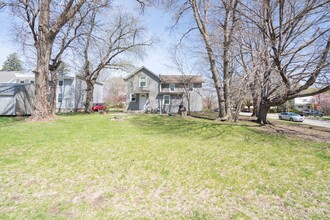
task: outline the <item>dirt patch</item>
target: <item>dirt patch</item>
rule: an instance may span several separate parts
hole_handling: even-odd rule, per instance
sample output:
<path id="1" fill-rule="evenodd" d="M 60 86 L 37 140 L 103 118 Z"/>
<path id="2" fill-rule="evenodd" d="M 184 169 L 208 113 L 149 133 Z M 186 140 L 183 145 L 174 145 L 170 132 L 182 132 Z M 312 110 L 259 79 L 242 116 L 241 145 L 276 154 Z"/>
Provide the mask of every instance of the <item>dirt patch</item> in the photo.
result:
<path id="1" fill-rule="evenodd" d="M 120 121 L 124 120 L 122 116 L 114 116 L 110 118 L 110 120 L 115 121 Z"/>
<path id="2" fill-rule="evenodd" d="M 55 116 L 47 116 L 43 117 L 39 116 L 32 116 L 26 119 L 26 120 L 24 121 L 33 123 L 36 122 L 48 122 L 55 121 L 57 118 L 56 114 Z"/>
<path id="3" fill-rule="evenodd" d="M 94 208 L 98 209 L 102 209 L 106 208 L 107 202 L 103 192 L 101 191 L 99 192 L 85 192 L 75 196 L 72 200 L 73 205 L 74 204 L 77 204 L 82 202 L 86 202 L 93 206 Z"/>
<path id="4" fill-rule="evenodd" d="M 313 141 L 330 143 L 330 129 L 325 128 L 321 127 L 312 126 L 300 125 L 294 125 L 274 122 L 270 125 L 262 126 L 257 127 L 256 129 L 269 133 L 275 133 L 290 137 L 295 137 L 307 140 L 311 140 Z"/>

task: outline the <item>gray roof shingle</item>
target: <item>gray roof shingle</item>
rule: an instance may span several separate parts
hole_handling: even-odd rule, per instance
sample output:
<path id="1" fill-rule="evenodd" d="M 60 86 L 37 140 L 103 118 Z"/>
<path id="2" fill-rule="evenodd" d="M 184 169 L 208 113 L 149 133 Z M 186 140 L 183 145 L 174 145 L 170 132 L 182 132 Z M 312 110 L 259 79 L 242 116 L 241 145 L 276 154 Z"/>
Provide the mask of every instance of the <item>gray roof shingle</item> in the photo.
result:
<path id="1" fill-rule="evenodd" d="M 20 89 L 23 84 L 9 83 L 0 83 L 0 95 L 3 96 L 12 96 L 16 94 L 19 89 Z"/>
<path id="2" fill-rule="evenodd" d="M 160 75 L 160 80 L 161 82 L 166 84 L 169 83 L 204 83 L 203 77 L 200 75 Z"/>

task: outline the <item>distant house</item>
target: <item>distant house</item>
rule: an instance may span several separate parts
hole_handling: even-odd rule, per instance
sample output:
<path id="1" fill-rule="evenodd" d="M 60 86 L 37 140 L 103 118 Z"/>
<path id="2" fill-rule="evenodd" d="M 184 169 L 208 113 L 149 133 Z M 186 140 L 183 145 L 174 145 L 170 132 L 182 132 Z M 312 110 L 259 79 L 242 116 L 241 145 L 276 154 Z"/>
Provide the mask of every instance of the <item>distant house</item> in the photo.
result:
<path id="1" fill-rule="evenodd" d="M 34 105 L 35 97 L 34 93 L 35 87 L 34 89 L 34 84 L 30 83 L 29 84 L 9 83 L 0 83 L 0 115 L 12 116 L 21 115 L 30 115 L 33 113 L 34 109 Z"/>
<path id="2" fill-rule="evenodd" d="M 297 110 L 300 111 L 312 109 L 313 104 L 317 103 L 315 97 L 311 96 L 306 96 L 308 97 L 298 97 L 293 99 L 292 102 L 292 107 Z"/>
<path id="3" fill-rule="evenodd" d="M 201 97 L 203 79 L 201 75 L 157 75 L 145 67 L 142 67 L 131 74 L 124 78 L 127 88 L 127 97 L 126 101 L 127 105 L 127 110 L 148 110 L 148 109 L 160 111 L 162 113 L 173 113 L 178 112 L 180 105 L 184 106 L 188 111 L 188 107 L 192 112 L 197 111 L 202 111 L 203 105 L 202 95 Z"/>
<path id="4" fill-rule="evenodd" d="M 72 110 L 83 109 L 85 105 L 86 95 L 86 88 L 87 88 L 85 80 L 80 75 L 69 74 L 64 76 L 59 76 L 57 81 L 56 102 L 56 109 L 59 110 L 65 109 L 68 110 Z M 22 71 L 4 71 L 0 73 L 0 82 L 7 83 L 22 83 L 20 84 L 29 83 L 35 83 L 35 78 L 34 74 Z M 99 103 L 103 102 L 103 83 L 97 81 L 94 88 L 93 99 L 93 103 Z"/>

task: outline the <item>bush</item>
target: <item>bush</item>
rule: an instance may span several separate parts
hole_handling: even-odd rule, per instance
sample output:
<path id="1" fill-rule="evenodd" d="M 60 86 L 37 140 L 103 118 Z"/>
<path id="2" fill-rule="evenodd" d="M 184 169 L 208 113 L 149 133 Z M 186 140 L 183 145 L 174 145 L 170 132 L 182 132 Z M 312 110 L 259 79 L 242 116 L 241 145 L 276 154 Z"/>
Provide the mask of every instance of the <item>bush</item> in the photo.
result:
<path id="1" fill-rule="evenodd" d="M 295 109 L 292 109 L 289 111 L 297 114 L 300 114 L 301 112 L 299 110 Z"/>
<path id="2" fill-rule="evenodd" d="M 277 109 L 275 108 L 270 108 L 269 111 L 269 113 L 277 113 Z"/>

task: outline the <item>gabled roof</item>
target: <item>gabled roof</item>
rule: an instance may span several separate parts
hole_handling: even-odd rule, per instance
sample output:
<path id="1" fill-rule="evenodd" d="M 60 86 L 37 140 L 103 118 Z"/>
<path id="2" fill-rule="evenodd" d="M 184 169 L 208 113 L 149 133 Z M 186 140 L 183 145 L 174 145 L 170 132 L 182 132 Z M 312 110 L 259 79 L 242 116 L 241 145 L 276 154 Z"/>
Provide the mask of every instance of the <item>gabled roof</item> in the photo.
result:
<path id="1" fill-rule="evenodd" d="M 136 70 L 132 73 L 130 74 L 126 77 L 124 77 L 124 81 L 125 81 L 132 77 L 139 72 L 144 69 L 151 73 L 153 75 L 157 78 L 159 79 L 159 76 L 154 73 L 150 70 L 143 66 L 142 67 Z"/>
<path id="2" fill-rule="evenodd" d="M 10 83 L 0 83 L 0 95 L 3 96 L 12 96 L 16 94 L 17 92 L 24 84 Z"/>
<path id="3" fill-rule="evenodd" d="M 27 73 L 27 71 L 0 71 L 0 83 L 9 83 L 16 78 L 16 75 L 21 75 Z"/>
<path id="4" fill-rule="evenodd" d="M 203 77 L 200 75 L 160 75 L 160 79 L 161 83 L 166 83 L 164 84 L 173 83 L 204 83 Z"/>

